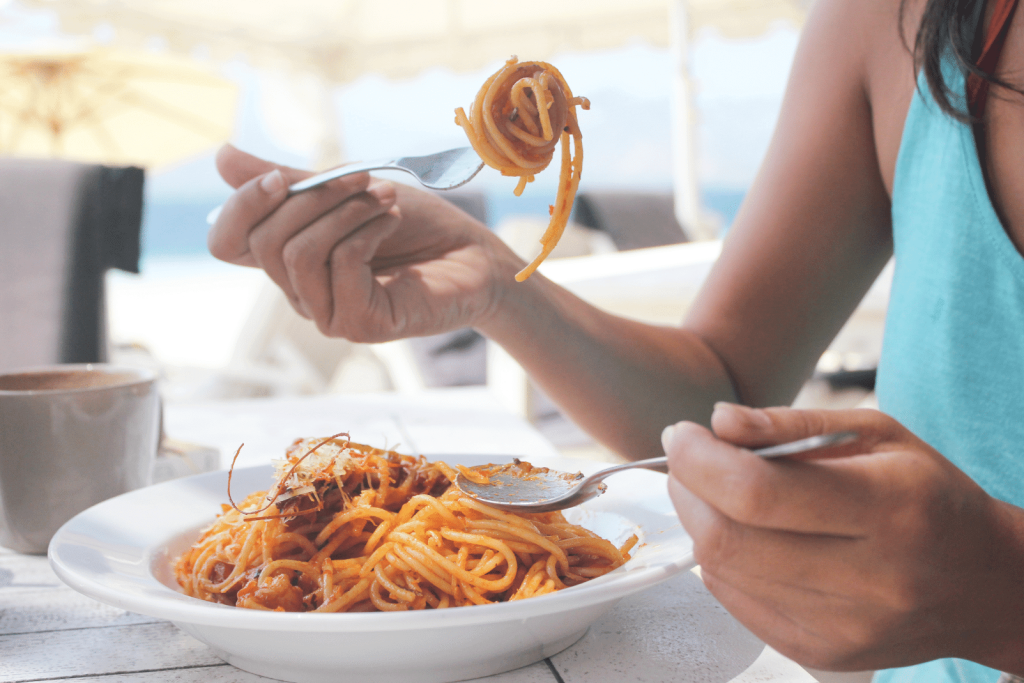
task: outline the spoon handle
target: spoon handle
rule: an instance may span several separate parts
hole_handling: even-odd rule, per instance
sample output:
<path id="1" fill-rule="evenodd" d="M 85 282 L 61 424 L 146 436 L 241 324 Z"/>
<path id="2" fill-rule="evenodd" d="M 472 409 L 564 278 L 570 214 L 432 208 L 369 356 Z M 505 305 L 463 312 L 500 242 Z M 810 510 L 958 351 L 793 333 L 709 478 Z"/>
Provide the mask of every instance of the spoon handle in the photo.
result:
<path id="1" fill-rule="evenodd" d="M 839 445 L 851 442 L 858 438 L 857 433 L 852 431 L 842 431 L 808 437 L 803 439 L 754 450 L 755 454 L 767 459 L 783 457 L 826 447 Z"/>
<path id="2" fill-rule="evenodd" d="M 626 463 L 604 469 L 590 476 L 588 483 L 592 484 L 603 480 L 608 476 L 627 469 L 642 468 L 655 470 L 667 473 L 667 457 L 661 457 L 648 459 Z"/>
<path id="3" fill-rule="evenodd" d="M 821 448 L 844 444 L 857 439 L 857 433 L 850 431 L 843 431 L 814 436 L 794 441 L 753 450 L 752 452 L 766 459 L 780 458 Z M 610 475 L 627 469 L 642 468 L 663 471 L 667 471 L 667 457 L 659 457 L 626 463 L 608 468 L 592 475 L 591 480 L 595 482 L 600 481 Z"/>

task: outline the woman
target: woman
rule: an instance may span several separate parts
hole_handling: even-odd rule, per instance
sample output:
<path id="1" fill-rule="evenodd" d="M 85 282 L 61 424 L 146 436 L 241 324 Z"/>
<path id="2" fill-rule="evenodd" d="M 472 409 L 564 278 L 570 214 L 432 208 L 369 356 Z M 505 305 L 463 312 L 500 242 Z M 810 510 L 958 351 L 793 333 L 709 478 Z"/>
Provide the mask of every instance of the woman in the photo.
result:
<path id="1" fill-rule="evenodd" d="M 302 313 L 329 335 L 370 342 L 472 326 L 506 348 L 582 427 L 628 458 L 646 457 L 664 445 L 671 463 L 670 494 L 695 546 L 706 585 L 736 617 L 776 649 L 810 667 L 840 670 L 884 669 L 880 681 L 996 681 L 1000 671 L 1024 675 L 1024 334 L 1024 97 L 1012 89 L 1016 66 L 1024 62 L 1024 14 L 1000 0 L 818 0 L 806 26 L 774 140 L 706 286 L 681 328 L 648 326 L 599 312 L 539 275 L 520 285 L 512 277 L 524 264 L 482 226 L 432 195 L 359 176 L 344 178 L 316 191 L 286 198 L 286 185 L 308 174 L 274 166 L 228 147 L 218 157 L 220 172 L 237 189 L 210 235 L 211 251 L 226 261 L 264 268 Z M 828 344 L 894 251 L 897 265 L 878 383 L 881 412 L 759 409 L 789 404 Z M 862 438 L 813 462 L 764 462 L 743 448 L 844 429 L 855 429 Z M 966 62 L 985 49 L 990 93 L 972 77 L 974 126 L 964 108 Z"/>

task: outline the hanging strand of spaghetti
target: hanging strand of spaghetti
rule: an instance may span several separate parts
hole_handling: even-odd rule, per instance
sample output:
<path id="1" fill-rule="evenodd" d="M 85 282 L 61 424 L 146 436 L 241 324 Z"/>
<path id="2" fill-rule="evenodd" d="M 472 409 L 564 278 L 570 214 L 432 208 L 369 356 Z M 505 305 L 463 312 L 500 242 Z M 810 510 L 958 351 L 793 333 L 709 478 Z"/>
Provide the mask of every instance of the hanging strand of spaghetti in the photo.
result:
<path id="1" fill-rule="evenodd" d="M 559 71 L 546 62 L 520 62 L 514 56 L 484 83 L 471 106 L 469 115 L 460 107 L 455 110 L 455 120 L 465 131 L 472 146 L 486 164 L 506 175 L 520 178 L 513 194 L 520 196 L 528 183 L 551 163 L 557 143 L 561 143 L 561 169 L 555 203 L 549 207 L 550 222 L 541 239 L 541 253 L 515 277 L 518 282 L 527 279 L 553 250 L 565 229 L 579 184 L 583 160 L 582 137 L 576 115 L 576 106 L 589 110 L 589 99 L 574 96 Z"/>

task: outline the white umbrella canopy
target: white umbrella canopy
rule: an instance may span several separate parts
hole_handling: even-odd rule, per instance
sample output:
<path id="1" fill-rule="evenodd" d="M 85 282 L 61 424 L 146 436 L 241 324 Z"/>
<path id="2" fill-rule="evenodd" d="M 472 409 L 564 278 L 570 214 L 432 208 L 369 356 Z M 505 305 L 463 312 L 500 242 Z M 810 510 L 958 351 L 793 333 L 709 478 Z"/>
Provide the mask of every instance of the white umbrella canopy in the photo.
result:
<path id="1" fill-rule="evenodd" d="M 686 0 L 690 15 L 691 32 L 695 32 L 706 27 L 712 27 L 728 38 L 746 38 L 760 35 L 766 32 L 772 25 L 782 21 L 798 26 L 802 24 L 809 8 L 813 4 L 813 0 Z"/>
<path id="2" fill-rule="evenodd" d="M 58 158 L 117 165 L 159 166 L 197 154 L 229 139 L 233 122 L 237 87 L 182 58 L 102 49 L 0 54 L 0 154 L 25 157 Z"/>
<path id="3" fill-rule="evenodd" d="M 621 45 L 637 38 L 659 45 L 668 45 L 667 0 L 519 0 L 514 5 L 478 0 L 290 0 L 287 4 L 272 0 L 31 0 L 27 4 L 53 9 L 60 15 L 62 30 L 68 33 L 91 33 L 97 25 L 111 25 L 119 43 L 143 43 L 155 36 L 163 38 L 172 50 L 188 53 L 201 46 L 217 59 L 244 55 L 254 66 L 278 68 L 284 66 L 314 71 L 330 82 L 345 83 L 368 73 L 403 79 L 430 67 L 447 67 L 457 71 L 475 70 L 516 53 L 530 59 L 542 59 L 558 51 L 582 51 Z"/>
<path id="4" fill-rule="evenodd" d="M 516 54 L 525 59 L 546 59 L 559 52 L 576 52 L 617 47 L 638 39 L 660 47 L 670 45 L 670 12 L 675 0 L 518 0 L 513 5 L 485 0 L 290 0 L 285 3 L 276 0 L 25 0 L 26 4 L 57 11 L 64 32 L 91 34 L 98 25 L 112 26 L 118 44 L 143 44 L 159 35 L 173 51 L 189 54 L 202 47 L 216 59 L 243 55 L 255 66 L 279 68 L 283 66 L 312 71 L 331 82 L 344 83 L 369 73 L 394 78 L 410 77 L 427 68 L 445 67 L 458 71 L 474 70 Z M 713 25 L 729 36 L 756 35 L 778 18 L 799 22 L 809 0 L 689 0 L 692 32 Z"/>

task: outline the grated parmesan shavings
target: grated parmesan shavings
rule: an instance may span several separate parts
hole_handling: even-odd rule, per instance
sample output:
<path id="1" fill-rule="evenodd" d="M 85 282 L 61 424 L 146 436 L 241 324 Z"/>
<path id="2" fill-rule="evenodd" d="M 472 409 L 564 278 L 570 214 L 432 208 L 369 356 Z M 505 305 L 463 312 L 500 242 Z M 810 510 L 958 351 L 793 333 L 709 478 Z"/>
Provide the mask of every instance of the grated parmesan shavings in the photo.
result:
<path id="1" fill-rule="evenodd" d="M 277 500 L 281 501 L 313 491 L 313 485 L 321 481 L 343 477 L 352 462 L 352 454 L 359 452 L 349 446 L 347 440 L 337 439 L 323 444 L 313 452 L 306 455 L 310 450 L 322 442 L 323 438 L 308 438 L 297 441 L 289 450 L 286 458 L 272 460 L 275 471 L 275 480 L 281 483 L 281 495 Z M 302 458 L 295 470 L 289 475 L 290 469 Z"/>

